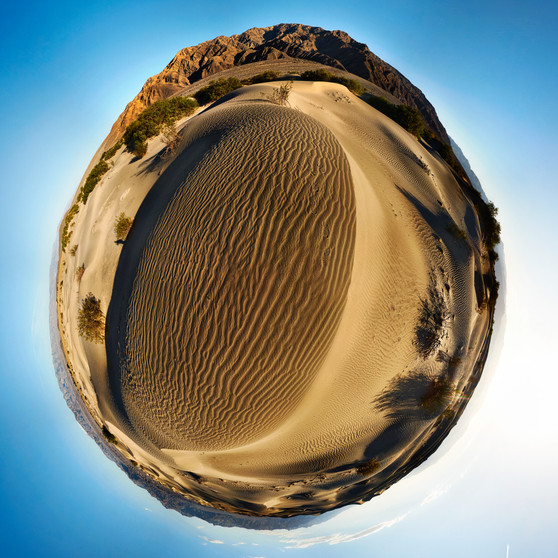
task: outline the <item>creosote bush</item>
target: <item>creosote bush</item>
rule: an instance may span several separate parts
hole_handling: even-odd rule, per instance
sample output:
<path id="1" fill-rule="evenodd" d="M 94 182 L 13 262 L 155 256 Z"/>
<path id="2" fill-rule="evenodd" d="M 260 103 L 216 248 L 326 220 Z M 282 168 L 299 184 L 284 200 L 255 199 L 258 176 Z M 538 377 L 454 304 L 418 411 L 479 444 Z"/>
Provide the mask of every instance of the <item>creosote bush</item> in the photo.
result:
<path id="1" fill-rule="evenodd" d="M 174 124 L 168 124 L 164 126 L 162 132 L 163 138 L 166 148 L 163 154 L 163 157 L 166 157 L 170 155 L 175 152 L 177 148 L 180 143 L 180 135 L 179 135 L 175 125 Z"/>
<path id="2" fill-rule="evenodd" d="M 102 429 L 102 433 L 105 438 L 108 442 L 112 444 L 116 444 L 117 440 L 115 436 L 109 431 L 107 427 L 103 425 Z"/>
<path id="3" fill-rule="evenodd" d="M 94 166 L 81 189 L 80 193 L 78 197 L 78 201 L 82 201 L 84 205 L 85 205 L 89 196 L 103 176 L 110 168 L 109 164 L 104 160 L 102 160 Z"/>
<path id="4" fill-rule="evenodd" d="M 425 134 L 426 126 L 423 117 L 419 110 L 413 107 L 406 105 L 398 105 L 391 103 L 384 97 L 379 97 L 373 96 L 367 101 L 370 105 L 396 122 L 405 129 L 420 139 Z"/>
<path id="5" fill-rule="evenodd" d="M 183 97 L 173 97 L 168 99 L 156 101 L 141 113 L 136 120 L 129 125 L 123 135 L 123 141 L 126 145 L 129 151 L 133 152 L 137 157 L 141 158 L 147 153 L 147 140 L 159 134 L 165 125 L 171 125 L 178 120 L 193 113 L 199 104 L 194 99 Z"/>
<path id="6" fill-rule="evenodd" d="M 105 318 L 101 308 L 101 302 L 90 292 L 83 300 L 81 306 L 78 311 L 78 332 L 86 340 L 95 343 L 102 343 L 104 340 L 105 326 Z"/>
<path id="7" fill-rule="evenodd" d="M 107 161 L 111 159 L 116 153 L 124 143 L 123 139 L 120 139 L 116 144 L 102 154 L 101 159 L 102 160 Z"/>
<path id="8" fill-rule="evenodd" d="M 71 237 L 72 232 L 69 228 L 74 218 L 77 214 L 79 210 L 79 206 L 75 203 L 68 211 L 64 219 L 64 226 L 62 231 L 61 246 L 64 251 Z"/>
<path id="9" fill-rule="evenodd" d="M 231 77 L 227 79 L 222 78 L 216 81 L 211 81 L 209 85 L 197 91 L 193 96 L 200 105 L 204 105 L 215 101 L 227 94 L 243 86 L 243 84 L 237 77 Z"/>
<path id="10" fill-rule="evenodd" d="M 377 471 L 380 467 L 380 463 L 377 459 L 373 458 L 371 460 L 357 467 L 356 470 L 357 474 L 364 476 L 370 475 Z"/>
<path id="11" fill-rule="evenodd" d="M 356 95 L 362 95 L 364 91 L 362 85 L 355 80 L 340 76 L 338 76 L 323 69 L 316 70 L 311 70 L 303 72 L 300 79 L 307 81 L 321 81 L 337 83 L 345 86 Z"/>
<path id="12" fill-rule="evenodd" d="M 466 242 L 468 241 L 468 237 L 465 231 L 459 227 L 456 223 L 452 221 L 446 225 L 446 230 L 453 236 L 458 239 L 464 240 Z"/>
<path id="13" fill-rule="evenodd" d="M 123 212 L 115 219 L 114 230 L 117 240 L 125 241 L 131 228 L 133 224 L 133 219 L 126 216 L 124 212 Z"/>
<path id="14" fill-rule="evenodd" d="M 247 79 L 242 80 L 242 84 L 249 85 L 267 82 L 275 80 L 281 75 L 276 72 L 269 70 L 251 77 Z"/>
<path id="15" fill-rule="evenodd" d="M 292 88 L 292 81 L 287 83 L 286 83 L 277 88 L 274 88 L 272 92 L 263 96 L 271 102 L 282 106 L 286 104 Z"/>
<path id="16" fill-rule="evenodd" d="M 449 405 L 454 394 L 455 389 L 453 384 L 447 376 L 443 376 L 432 380 L 425 394 L 421 397 L 420 402 L 421 407 L 430 415 L 439 414 L 443 412 Z"/>

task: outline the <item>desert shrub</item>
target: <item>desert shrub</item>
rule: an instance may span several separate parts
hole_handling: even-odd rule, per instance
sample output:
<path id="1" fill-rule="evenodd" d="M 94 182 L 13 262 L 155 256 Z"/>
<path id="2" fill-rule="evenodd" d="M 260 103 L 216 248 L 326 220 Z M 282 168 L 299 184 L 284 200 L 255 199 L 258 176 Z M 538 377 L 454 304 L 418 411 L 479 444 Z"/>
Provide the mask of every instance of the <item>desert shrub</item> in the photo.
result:
<path id="1" fill-rule="evenodd" d="M 446 225 L 446 229 L 450 234 L 456 238 L 461 239 L 465 241 L 468 241 L 468 237 L 465 231 L 458 226 L 455 222 L 452 221 Z"/>
<path id="2" fill-rule="evenodd" d="M 290 92 L 292 88 L 292 81 L 284 84 L 277 88 L 274 88 L 270 94 L 263 95 L 266 99 L 275 104 L 281 105 L 285 105 L 287 103 Z"/>
<path id="3" fill-rule="evenodd" d="M 422 116 L 419 110 L 413 107 L 406 105 L 398 105 L 391 103 L 384 97 L 371 96 L 367 103 L 390 118 L 419 139 L 425 134 L 426 129 L 426 125 Z"/>
<path id="4" fill-rule="evenodd" d="M 75 256 L 77 252 L 78 244 L 74 244 L 70 250 L 69 252 L 71 256 Z"/>
<path id="5" fill-rule="evenodd" d="M 476 204 L 477 210 L 480 212 L 483 226 L 482 237 L 484 243 L 489 250 L 490 251 L 494 252 L 494 260 L 497 259 L 497 255 L 494 251 L 494 248 L 500 243 L 501 227 L 496 218 L 498 210 L 492 202 L 485 202 L 481 200 L 482 203 Z"/>
<path id="6" fill-rule="evenodd" d="M 144 157 L 147 152 L 148 146 L 147 147 L 147 142 L 144 140 L 139 140 L 134 143 L 134 147 L 132 152 L 136 157 L 140 159 Z"/>
<path id="7" fill-rule="evenodd" d="M 227 79 L 222 78 L 216 81 L 212 81 L 209 85 L 197 91 L 193 96 L 200 105 L 204 105 L 217 100 L 229 93 L 243 86 L 243 84 L 237 77 L 231 77 Z"/>
<path id="8" fill-rule="evenodd" d="M 105 438 L 109 443 L 116 444 L 117 440 L 115 436 L 109 431 L 107 427 L 103 425 L 102 428 L 102 433 Z"/>
<path id="9" fill-rule="evenodd" d="M 104 341 L 105 319 L 104 315 L 101 309 L 101 302 L 91 292 L 83 299 L 81 307 L 78 311 L 78 332 L 86 340 L 95 343 L 101 343 Z"/>
<path id="10" fill-rule="evenodd" d="M 362 95 L 363 91 L 363 88 L 361 84 L 355 80 L 333 74 L 323 69 L 319 69 L 317 70 L 311 70 L 303 72 L 301 76 L 301 80 L 312 81 L 321 81 L 338 83 L 346 87 L 356 95 Z"/>
<path id="11" fill-rule="evenodd" d="M 79 210 L 79 206 L 75 203 L 68 211 L 64 219 L 64 226 L 62 231 L 61 246 L 64 251 L 71 237 L 72 232 L 69 228 L 74 218 L 77 214 Z M 76 247 L 77 250 L 77 244 Z"/>
<path id="12" fill-rule="evenodd" d="M 122 212 L 115 220 L 114 226 L 114 230 L 117 240 L 125 241 L 131 228 L 133 224 L 133 219 L 128 217 Z"/>
<path id="13" fill-rule="evenodd" d="M 427 390 L 420 399 L 420 405 L 430 415 L 442 413 L 447 408 L 450 403 L 455 391 L 454 385 L 447 376 L 444 376 L 433 379 L 428 386 Z"/>
<path id="14" fill-rule="evenodd" d="M 420 311 L 417 325 L 415 329 L 415 345 L 420 355 L 424 358 L 428 357 L 433 351 L 439 347 L 444 327 L 448 317 L 448 313 L 446 304 L 442 294 L 436 289 L 435 285 L 431 285 L 427 292 L 427 298 L 420 300 Z"/>
<path id="15" fill-rule="evenodd" d="M 356 472 L 361 475 L 366 476 L 370 475 L 377 471 L 380 467 L 380 463 L 377 459 L 373 458 L 371 460 L 360 465 L 356 468 Z"/>
<path id="16" fill-rule="evenodd" d="M 242 80 L 243 85 L 249 85 L 267 82 L 277 79 L 281 75 L 276 72 L 269 70 L 251 77 L 247 79 Z"/>
<path id="17" fill-rule="evenodd" d="M 80 193 L 78 197 L 78 201 L 82 201 L 84 205 L 85 205 L 89 196 L 103 176 L 110 168 L 107 162 L 102 160 L 95 165 L 89 174 L 84 184 L 81 189 Z"/>
<path id="18" fill-rule="evenodd" d="M 168 99 L 157 101 L 142 112 L 135 121 L 130 124 L 126 129 L 123 136 L 123 141 L 126 145 L 129 151 L 133 152 L 137 157 L 142 158 L 147 151 L 147 140 L 159 134 L 164 126 L 172 124 L 177 120 L 193 113 L 198 104 L 195 99 L 183 97 L 173 97 Z"/>
<path id="19" fill-rule="evenodd" d="M 395 121 L 399 124 L 406 130 L 416 136 L 417 138 L 421 138 L 425 131 L 426 126 L 422 115 L 418 109 L 405 105 L 397 105 L 396 112 Z"/>
<path id="20" fill-rule="evenodd" d="M 164 153 L 165 157 L 175 152 L 177 148 L 180 143 L 180 137 L 174 123 L 172 124 L 166 124 L 163 128 L 162 134 L 163 138 L 162 139 L 166 146 Z"/>
<path id="21" fill-rule="evenodd" d="M 83 264 L 77 268 L 76 271 L 76 279 L 79 283 L 80 282 L 84 274 L 85 270 L 85 265 Z"/>
<path id="22" fill-rule="evenodd" d="M 116 144 L 102 154 L 101 159 L 102 160 L 107 161 L 111 159 L 116 153 L 124 143 L 123 139 L 120 139 Z"/>

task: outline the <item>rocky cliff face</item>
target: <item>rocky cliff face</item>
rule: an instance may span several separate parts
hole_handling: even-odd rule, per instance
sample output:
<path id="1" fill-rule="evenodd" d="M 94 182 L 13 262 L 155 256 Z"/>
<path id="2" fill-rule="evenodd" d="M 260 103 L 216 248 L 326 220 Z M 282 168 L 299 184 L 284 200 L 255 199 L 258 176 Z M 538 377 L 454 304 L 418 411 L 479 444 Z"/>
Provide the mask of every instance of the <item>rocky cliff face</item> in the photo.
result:
<path id="1" fill-rule="evenodd" d="M 359 43 L 342 31 L 328 31 L 321 28 L 295 24 L 281 24 L 271 27 L 250 29 L 241 34 L 230 37 L 221 36 L 192 47 L 182 49 L 162 72 L 148 79 L 140 92 L 126 107 L 115 123 L 107 139 L 113 141 L 121 135 L 128 124 L 134 120 L 140 112 L 156 101 L 177 93 L 189 85 L 223 70 L 256 62 L 284 59 L 300 59 L 316 62 L 346 71 L 372 82 L 404 103 L 419 109 L 430 127 L 440 138 L 449 143 L 449 139 L 432 106 L 423 93 L 399 72 L 371 52 L 365 44 Z"/>

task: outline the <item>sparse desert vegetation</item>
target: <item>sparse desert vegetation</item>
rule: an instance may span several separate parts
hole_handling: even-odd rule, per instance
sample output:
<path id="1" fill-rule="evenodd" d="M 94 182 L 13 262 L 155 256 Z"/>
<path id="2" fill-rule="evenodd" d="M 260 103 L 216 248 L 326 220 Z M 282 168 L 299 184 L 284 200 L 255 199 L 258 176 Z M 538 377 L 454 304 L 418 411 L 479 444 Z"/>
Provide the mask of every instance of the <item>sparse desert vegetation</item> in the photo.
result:
<path id="1" fill-rule="evenodd" d="M 287 103 L 292 87 L 292 81 L 287 83 L 283 84 L 279 87 L 273 89 L 273 91 L 269 94 L 264 95 L 265 99 L 275 104 L 283 106 Z"/>
<path id="2" fill-rule="evenodd" d="M 372 107 L 381 112 L 396 122 L 406 130 L 420 139 L 425 133 L 426 127 L 423 116 L 417 108 L 402 104 L 397 105 L 390 102 L 384 97 L 372 96 L 367 101 Z"/>
<path id="3" fill-rule="evenodd" d="M 465 241 L 466 242 L 468 241 L 468 237 L 465 231 L 458 226 L 455 222 L 452 221 L 446 225 L 446 230 L 453 236 L 457 239 L 460 239 Z"/>
<path id="4" fill-rule="evenodd" d="M 175 123 L 164 125 L 162 132 L 163 140 L 166 146 L 162 157 L 167 157 L 175 152 L 180 142 L 180 136 L 176 128 Z"/>
<path id="5" fill-rule="evenodd" d="M 336 75 L 323 69 L 314 70 L 306 71 L 301 74 L 301 79 L 307 81 L 321 81 L 337 83 L 345 86 L 356 95 L 359 96 L 363 94 L 364 90 L 362 86 L 358 81 L 341 76 Z"/>
<path id="6" fill-rule="evenodd" d="M 125 241 L 133 224 L 133 219 L 128 217 L 122 212 L 115 220 L 114 226 L 114 230 L 117 240 L 121 241 Z"/>
<path id="7" fill-rule="evenodd" d="M 101 301 L 95 297 L 91 292 L 83 300 L 81 306 L 78 311 L 78 332 L 84 339 L 93 343 L 101 343 L 104 341 L 105 329 L 105 317 L 101 307 Z"/>
<path id="8" fill-rule="evenodd" d="M 81 201 L 85 205 L 89 196 L 103 176 L 111 168 L 105 160 L 101 160 L 95 165 L 89 174 L 78 196 L 78 202 Z"/>
<path id="9" fill-rule="evenodd" d="M 373 474 L 375 472 L 380 468 L 380 462 L 376 458 L 372 458 L 372 459 L 358 466 L 356 469 L 357 474 L 364 476 L 368 476 Z"/>
<path id="10" fill-rule="evenodd" d="M 439 414 L 446 410 L 450 403 L 455 391 L 454 385 L 447 376 L 444 376 L 433 379 L 430 383 L 427 390 L 420 399 L 420 406 L 430 415 Z"/>
<path id="11" fill-rule="evenodd" d="M 77 268 L 76 271 L 76 279 L 79 283 L 80 282 L 84 274 L 85 270 L 85 265 L 83 264 Z"/>
<path id="12" fill-rule="evenodd" d="M 188 97 L 173 97 L 168 99 L 157 101 L 151 105 L 140 114 L 137 119 L 128 126 L 123 136 L 123 140 L 129 151 L 135 154 L 138 158 L 142 158 L 147 152 L 147 139 L 155 136 L 159 134 L 165 125 L 171 125 L 179 119 L 192 114 L 198 105 L 197 101 Z"/>
<path id="13" fill-rule="evenodd" d="M 103 425 L 102 428 L 102 433 L 105 438 L 108 442 L 112 444 L 116 444 L 117 440 L 115 436 L 109 431 L 107 427 Z"/>
<path id="14" fill-rule="evenodd" d="M 200 105 L 204 105 L 215 101 L 227 94 L 243 86 L 243 84 L 237 77 L 231 77 L 227 79 L 223 78 L 212 82 L 207 86 L 197 91 L 193 96 Z"/>
<path id="15" fill-rule="evenodd" d="M 77 214 L 79 210 L 79 205 L 75 204 L 68 210 L 65 216 L 64 221 L 64 225 L 61 236 L 61 247 L 64 252 L 68 243 L 71 237 L 72 233 L 70 227 L 74 218 Z M 77 250 L 77 244 L 76 247 Z"/>
<path id="16" fill-rule="evenodd" d="M 433 351 L 439 347 L 447 318 L 447 309 L 443 294 L 433 285 L 428 289 L 426 298 L 420 300 L 420 312 L 417 325 L 415 331 L 415 344 L 419 353 L 423 358 L 427 358 Z"/>

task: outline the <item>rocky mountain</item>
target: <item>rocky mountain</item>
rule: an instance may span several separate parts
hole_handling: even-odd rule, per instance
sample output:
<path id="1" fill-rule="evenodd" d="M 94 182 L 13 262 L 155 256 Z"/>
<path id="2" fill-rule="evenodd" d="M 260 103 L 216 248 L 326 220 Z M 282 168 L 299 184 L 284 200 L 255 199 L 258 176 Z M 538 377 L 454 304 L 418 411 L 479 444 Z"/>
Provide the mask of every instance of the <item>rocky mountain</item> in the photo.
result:
<path id="1" fill-rule="evenodd" d="M 398 71 L 371 52 L 365 44 L 357 42 L 343 31 L 331 31 L 299 24 L 280 24 L 271 27 L 250 29 L 241 34 L 230 37 L 220 36 L 212 40 L 180 50 L 163 71 L 147 80 L 139 93 L 126 107 L 115 123 L 107 139 L 108 143 L 116 140 L 140 112 L 156 101 L 178 93 L 190 85 L 204 78 L 235 67 L 263 61 L 288 60 L 298 61 L 302 60 L 315 62 L 354 74 L 380 87 L 402 102 L 420 110 L 430 128 L 444 141 L 449 143 L 449 138 L 434 109 L 423 93 Z"/>

